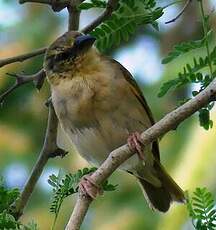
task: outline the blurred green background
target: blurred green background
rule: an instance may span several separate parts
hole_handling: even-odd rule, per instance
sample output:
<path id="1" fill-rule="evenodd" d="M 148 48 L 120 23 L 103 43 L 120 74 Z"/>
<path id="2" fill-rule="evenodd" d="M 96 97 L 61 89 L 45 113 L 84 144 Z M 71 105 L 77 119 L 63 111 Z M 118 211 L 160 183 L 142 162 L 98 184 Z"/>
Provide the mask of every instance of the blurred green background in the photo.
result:
<path id="1" fill-rule="evenodd" d="M 175 77 L 183 64 L 190 60 L 193 55 L 202 55 L 206 51 L 202 49 L 189 54 L 166 66 L 161 65 L 161 58 L 166 55 L 174 44 L 183 41 L 202 38 L 202 28 L 196 1 L 194 1 L 181 18 L 177 22 L 165 26 L 164 22 L 175 17 L 181 8 L 181 4 L 167 8 L 163 17 L 159 20 L 160 26 L 160 32 L 155 32 L 150 26 L 138 30 L 136 35 L 128 42 L 106 53 L 119 61 L 130 70 L 140 85 L 151 108 L 157 120 L 176 107 L 179 100 L 190 95 L 192 88 L 186 88 L 175 91 L 162 98 L 157 97 L 162 82 Z M 44 104 L 50 93 L 47 82 L 39 93 L 32 84 L 24 85 L 11 94 L 0 109 L 0 174 L 4 177 L 8 187 L 17 187 L 22 188 L 36 160 L 42 145 L 46 127 L 47 109 Z M 82 230 L 172 230 L 189 230 L 193 228 L 188 218 L 185 206 L 174 204 L 167 214 L 161 214 L 150 210 L 147 205 L 140 189 L 134 178 L 123 172 L 115 172 L 110 181 L 119 185 L 117 191 L 106 194 L 95 201 L 90 209 L 83 225 Z M 197 115 L 194 115 L 179 126 L 177 130 L 170 132 L 160 140 L 162 162 L 169 172 L 183 189 L 192 191 L 198 186 L 205 186 L 216 195 L 216 154 L 215 150 L 216 124 L 211 130 L 207 131 L 199 127 Z M 67 30 L 67 12 L 54 13 L 49 6 L 37 4 L 29 4 L 19 5 L 17 1 L 10 0 L 0 0 L 0 59 L 24 53 L 47 45 L 60 35 Z M 41 230 L 49 229 L 54 217 L 49 211 L 51 189 L 47 182 L 48 176 L 53 173 L 58 174 L 60 168 L 63 172 L 71 172 L 88 165 L 70 146 L 64 137 L 59 143 L 63 147 L 71 151 L 64 159 L 51 159 L 45 169 L 25 211 L 22 220 L 25 224 L 33 219 L 37 222 Z M 40 69 L 44 58 L 41 56 L 21 63 L 8 65 L 0 69 L 0 91 L 2 92 L 14 82 L 5 73 L 19 73 L 23 71 L 29 74 L 34 73 Z M 65 202 L 59 216 L 56 229 L 64 229 L 73 207 L 76 197 L 71 197 Z M 82 12 L 80 27 L 92 20 L 101 10 Z M 205 0 L 206 11 L 211 11 L 216 5 L 215 0 Z M 216 30 L 216 15 L 213 13 L 211 21 L 213 29 Z M 216 112 L 214 108 L 211 114 L 212 120 L 216 122 Z M 170 2 L 159 0 L 159 4 L 163 6 Z"/>

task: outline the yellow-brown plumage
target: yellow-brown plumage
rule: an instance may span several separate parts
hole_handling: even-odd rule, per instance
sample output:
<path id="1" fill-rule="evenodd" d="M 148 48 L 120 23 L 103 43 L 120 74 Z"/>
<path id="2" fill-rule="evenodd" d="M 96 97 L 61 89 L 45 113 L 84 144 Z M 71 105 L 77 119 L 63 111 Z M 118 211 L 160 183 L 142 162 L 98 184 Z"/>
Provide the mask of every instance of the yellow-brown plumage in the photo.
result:
<path id="1" fill-rule="evenodd" d="M 151 112 L 140 90 L 128 71 L 116 61 L 102 55 L 92 46 L 93 42 L 90 37 L 83 36 L 77 32 L 68 32 L 54 42 L 50 47 L 47 52 L 44 63 L 44 67 L 51 86 L 52 94 L 52 101 L 59 120 L 62 127 L 81 155 L 92 164 L 99 166 L 107 157 L 110 152 L 116 148 L 126 143 L 129 134 L 137 131 L 142 132 L 154 123 Z M 183 202 L 184 198 L 183 192 L 165 171 L 160 163 L 159 150 L 157 142 L 144 148 L 144 163 L 137 156 L 133 156 L 122 165 L 121 169 L 128 171 L 137 177 L 144 191 L 145 196 L 152 207 L 161 211 L 167 211 L 172 200 Z"/>

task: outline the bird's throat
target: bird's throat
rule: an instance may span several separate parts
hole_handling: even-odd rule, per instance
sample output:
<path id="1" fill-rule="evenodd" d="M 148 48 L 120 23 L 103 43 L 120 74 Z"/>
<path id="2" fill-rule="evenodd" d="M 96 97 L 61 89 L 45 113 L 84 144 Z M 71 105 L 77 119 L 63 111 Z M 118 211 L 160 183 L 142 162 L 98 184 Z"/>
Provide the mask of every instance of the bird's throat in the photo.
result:
<path id="1" fill-rule="evenodd" d="M 102 69 L 103 64 L 100 59 L 100 56 L 96 50 L 96 49 L 92 48 L 86 53 L 80 56 L 79 56 L 72 60 L 65 60 L 62 64 L 58 64 L 58 66 L 54 66 L 54 69 L 48 70 L 47 73 L 48 80 L 51 85 L 55 85 L 60 83 L 62 81 L 71 80 L 77 76 L 81 76 L 85 77 L 86 76 L 90 76 L 94 74 L 94 72 L 96 73 Z"/>

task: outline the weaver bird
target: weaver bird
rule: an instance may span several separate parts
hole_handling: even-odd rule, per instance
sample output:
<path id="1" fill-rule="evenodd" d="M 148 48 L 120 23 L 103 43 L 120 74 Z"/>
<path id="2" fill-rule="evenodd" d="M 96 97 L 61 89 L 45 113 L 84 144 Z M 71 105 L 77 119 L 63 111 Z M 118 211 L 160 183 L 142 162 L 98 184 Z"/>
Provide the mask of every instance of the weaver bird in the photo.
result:
<path id="1" fill-rule="evenodd" d="M 138 180 L 141 186 L 145 196 L 151 208 L 164 212 L 168 210 L 172 201 L 184 202 L 184 194 L 182 190 L 166 172 L 160 162 L 159 149 L 157 141 L 143 148 L 140 142 L 140 137 L 139 133 L 145 130 L 154 124 L 152 114 L 142 93 L 130 73 L 121 64 L 114 60 L 99 53 L 93 45 L 95 38 L 89 35 L 84 35 L 78 32 L 72 31 L 66 33 L 60 37 L 48 48 L 45 56 L 44 65 L 48 80 L 51 86 L 52 98 L 52 102 L 61 126 L 71 141 L 76 147 L 79 153 L 91 164 L 98 166 L 106 159 L 110 152 L 127 142 L 131 150 L 139 153 L 134 155 L 119 167 L 135 176 Z M 96 186 L 90 179 L 86 178 L 80 183 L 80 188 L 93 198 L 97 195 L 91 187 Z"/>

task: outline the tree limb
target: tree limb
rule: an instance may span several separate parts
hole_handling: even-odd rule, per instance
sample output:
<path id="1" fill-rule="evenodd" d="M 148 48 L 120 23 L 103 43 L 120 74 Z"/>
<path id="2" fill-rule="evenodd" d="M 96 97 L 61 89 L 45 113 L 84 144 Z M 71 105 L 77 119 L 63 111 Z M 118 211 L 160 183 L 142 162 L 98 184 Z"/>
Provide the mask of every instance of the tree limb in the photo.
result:
<path id="1" fill-rule="evenodd" d="M 14 215 L 18 218 L 23 214 L 24 207 L 26 206 L 29 199 L 34 189 L 37 182 L 40 177 L 44 167 L 50 157 L 57 156 L 57 155 L 62 157 L 66 155 L 68 153 L 58 147 L 56 143 L 57 132 L 58 120 L 55 113 L 55 112 L 51 102 L 49 105 L 49 111 L 47 127 L 46 133 L 43 146 L 38 159 L 25 185 L 20 197 L 17 201 L 15 205 Z"/>
<path id="2" fill-rule="evenodd" d="M 195 97 L 178 108 L 168 114 L 163 118 L 141 134 L 142 143 L 145 146 L 149 144 L 172 129 L 177 127 L 180 123 L 207 104 L 212 101 L 216 101 L 216 79 L 214 79 L 207 88 L 200 93 Z M 122 163 L 128 159 L 134 154 L 129 150 L 128 145 L 123 145 L 110 153 L 108 157 L 96 171 L 90 176 L 92 181 L 97 184 L 100 184 L 108 178 Z M 82 223 L 89 207 L 92 201 L 93 200 L 83 194 L 79 190 L 79 195 L 74 210 L 66 227 L 66 230 L 79 230 Z"/>
<path id="3" fill-rule="evenodd" d="M 15 84 L 4 92 L 1 96 L 0 94 L 0 104 L 3 103 L 4 99 L 12 92 L 18 87 L 25 84 L 30 82 L 34 82 L 37 89 L 40 89 L 42 87 L 45 77 L 45 73 L 43 69 L 41 70 L 35 74 L 31 75 L 17 74 L 13 74 L 9 73 L 6 75 L 8 75 L 15 78 L 16 80 Z"/>
<path id="4" fill-rule="evenodd" d="M 77 5 L 80 3 L 76 4 L 78 3 L 75 4 L 72 4 L 67 8 L 69 13 L 68 22 L 68 31 L 72 30 L 76 30 L 74 29 L 75 27 L 77 31 L 79 28 L 80 11 L 79 9 L 78 11 Z"/>
<path id="5" fill-rule="evenodd" d="M 17 62 L 22 62 L 33 57 L 44 54 L 47 48 L 45 47 L 43 48 L 41 48 L 37 50 L 31 52 L 9 58 L 4 59 L 0 59 L 0 68 L 6 65 Z"/>
<path id="6" fill-rule="evenodd" d="M 81 32 L 85 34 L 90 32 L 103 22 L 105 20 L 110 17 L 113 11 L 117 8 L 119 0 L 110 0 L 107 2 L 107 6 L 104 12 L 92 22 L 81 30 Z"/>

